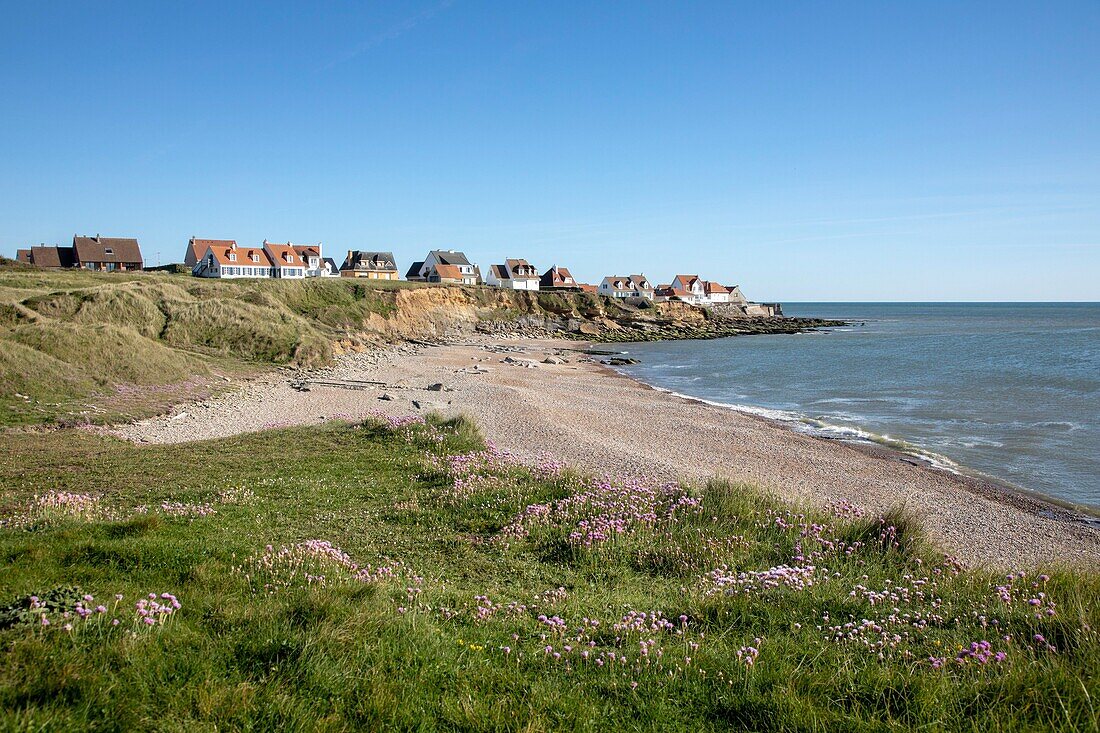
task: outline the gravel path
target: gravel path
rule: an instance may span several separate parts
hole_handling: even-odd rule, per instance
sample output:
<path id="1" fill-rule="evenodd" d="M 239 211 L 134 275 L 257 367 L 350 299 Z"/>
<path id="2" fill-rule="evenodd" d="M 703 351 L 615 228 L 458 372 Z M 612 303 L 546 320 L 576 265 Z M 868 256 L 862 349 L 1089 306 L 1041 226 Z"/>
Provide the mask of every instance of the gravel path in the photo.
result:
<path id="1" fill-rule="evenodd" d="M 114 428 L 112 433 L 136 442 L 169 443 L 209 439 L 284 425 L 314 424 L 335 418 L 358 419 L 377 411 L 399 415 L 432 409 L 472 416 L 491 441 L 529 459 L 545 452 L 583 469 L 603 474 L 637 474 L 697 480 L 719 477 L 754 483 L 786 499 L 817 504 L 844 498 L 875 512 L 903 506 L 921 518 L 935 543 L 969 565 L 989 565 L 1002 569 L 1063 563 L 1100 569 L 1100 528 L 1082 521 L 1078 514 L 982 482 L 915 465 L 900 455 L 802 435 L 767 420 L 661 393 L 585 360 L 565 342 L 505 341 L 497 339 L 443 347 L 404 346 L 342 357 L 336 367 L 308 378 L 326 380 L 377 380 L 389 386 L 366 390 L 311 385 L 307 393 L 291 387 L 292 372 L 278 372 L 231 394 L 177 408 L 170 415 Z M 567 361 L 560 364 L 541 363 L 550 355 Z M 425 388 L 440 382 L 446 391 L 430 391 Z"/>

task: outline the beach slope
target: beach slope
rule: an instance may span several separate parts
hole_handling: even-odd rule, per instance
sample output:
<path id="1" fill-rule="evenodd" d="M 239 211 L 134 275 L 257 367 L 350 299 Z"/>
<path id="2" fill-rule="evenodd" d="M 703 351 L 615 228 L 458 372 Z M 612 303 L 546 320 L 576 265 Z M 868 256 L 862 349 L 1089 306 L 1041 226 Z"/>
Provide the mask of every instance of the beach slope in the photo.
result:
<path id="1" fill-rule="evenodd" d="M 358 419 L 377 412 L 399 415 L 433 410 L 472 416 L 490 441 L 529 460 L 548 454 L 586 471 L 704 481 L 716 477 L 753 484 L 786 500 L 820 505 L 845 500 L 875 513 L 902 507 L 920 519 L 933 542 L 968 565 L 1008 569 L 1048 565 L 1100 568 L 1100 529 L 1077 513 L 987 482 L 917 465 L 908 457 L 799 434 L 768 420 L 660 392 L 619 374 L 579 353 L 585 344 L 556 341 L 508 341 L 485 339 L 437 347 L 409 346 L 342 356 L 334 369 L 302 375 L 272 375 L 232 394 L 177 408 L 168 415 L 112 429 L 115 434 L 136 442 L 169 443 L 214 438 L 276 426 L 309 424 L 335 418 Z M 310 381 L 306 392 L 291 383 L 303 377 Z"/>

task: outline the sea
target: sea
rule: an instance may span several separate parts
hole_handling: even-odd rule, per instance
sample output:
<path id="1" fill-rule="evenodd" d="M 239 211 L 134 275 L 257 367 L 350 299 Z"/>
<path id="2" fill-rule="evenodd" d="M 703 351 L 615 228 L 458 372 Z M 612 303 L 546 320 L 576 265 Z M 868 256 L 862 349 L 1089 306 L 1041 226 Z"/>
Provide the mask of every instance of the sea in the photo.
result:
<path id="1" fill-rule="evenodd" d="M 851 325 L 802 334 L 734 337 L 708 341 L 671 341 L 625 345 L 624 352 L 640 361 L 621 370 L 653 387 L 781 421 L 792 429 L 830 439 L 883 444 L 907 452 L 945 470 L 993 478 L 1064 503 L 1100 510 L 1100 303 L 784 303 L 785 315 L 839 319 Z"/>

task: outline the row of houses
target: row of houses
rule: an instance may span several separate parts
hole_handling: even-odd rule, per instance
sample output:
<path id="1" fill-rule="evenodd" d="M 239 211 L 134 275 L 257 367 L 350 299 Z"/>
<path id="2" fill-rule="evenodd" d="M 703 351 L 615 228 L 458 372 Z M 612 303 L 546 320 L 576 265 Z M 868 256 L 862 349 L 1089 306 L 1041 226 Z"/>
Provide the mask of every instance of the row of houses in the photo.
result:
<path id="1" fill-rule="evenodd" d="M 749 310 L 756 305 L 748 302 L 737 285 L 728 286 L 693 275 L 677 275 L 670 283 L 654 285 L 645 275 L 607 276 L 597 285 L 578 282 L 567 268 L 555 265 L 541 273 L 525 259 L 506 259 L 503 263 L 489 266 L 485 273 L 462 252 L 453 250 L 430 250 L 424 259 L 413 263 L 404 274 L 405 281 L 487 286 L 526 291 L 552 290 L 594 293 L 617 299 L 640 299 L 657 302 L 676 300 L 696 305 L 734 304 Z M 258 246 L 239 245 L 236 241 L 191 237 L 185 250 L 184 263 L 195 277 L 228 279 L 251 278 L 301 279 L 315 277 L 344 277 L 399 281 L 401 275 L 392 252 L 348 250 L 341 264 L 323 255 L 321 243 L 313 244 L 276 243 L 265 240 Z M 78 268 L 101 271 L 130 271 L 143 269 L 143 259 L 136 239 L 74 235 L 72 247 L 40 246 L 17 250 L 17 260 L 47 268 Z"/>
<path id="2" fill-rule="evenodd" d="M 16 257 L 17 261 L 45 268 L 77 268 L 98 271 L 131 271 L 143 269 L 143 257 L 136 239 L 102 237 L 98 234 L 94 236 L 74 235 L 72 246 L 51 246 L 43 245 L 17 250 Z"/>

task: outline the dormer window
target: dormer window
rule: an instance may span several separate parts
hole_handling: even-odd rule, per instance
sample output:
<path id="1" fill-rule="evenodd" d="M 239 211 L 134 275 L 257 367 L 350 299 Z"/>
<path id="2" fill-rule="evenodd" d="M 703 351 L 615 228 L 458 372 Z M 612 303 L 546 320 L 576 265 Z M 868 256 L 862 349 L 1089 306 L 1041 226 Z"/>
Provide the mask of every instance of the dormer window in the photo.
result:
<path id="1" fill-rule="evenodd" d="M 229 260 L 235 262 L 237 258 L 236 253 L 229 253 Z"/>
<path id="2" fill-rule="evenodd" d="M 105 256 L 106 255 L 112 255 L 113 257 L 113 249 L 109 247 L 108 247 L 104 249 Z"/>
<path id="3" fill-rule="evenodd" d="M 251 261 L 254 262 L 259 262 L 259 258 L 258 254 L 254 253 L 253 252 L 250 256 Z"/>

